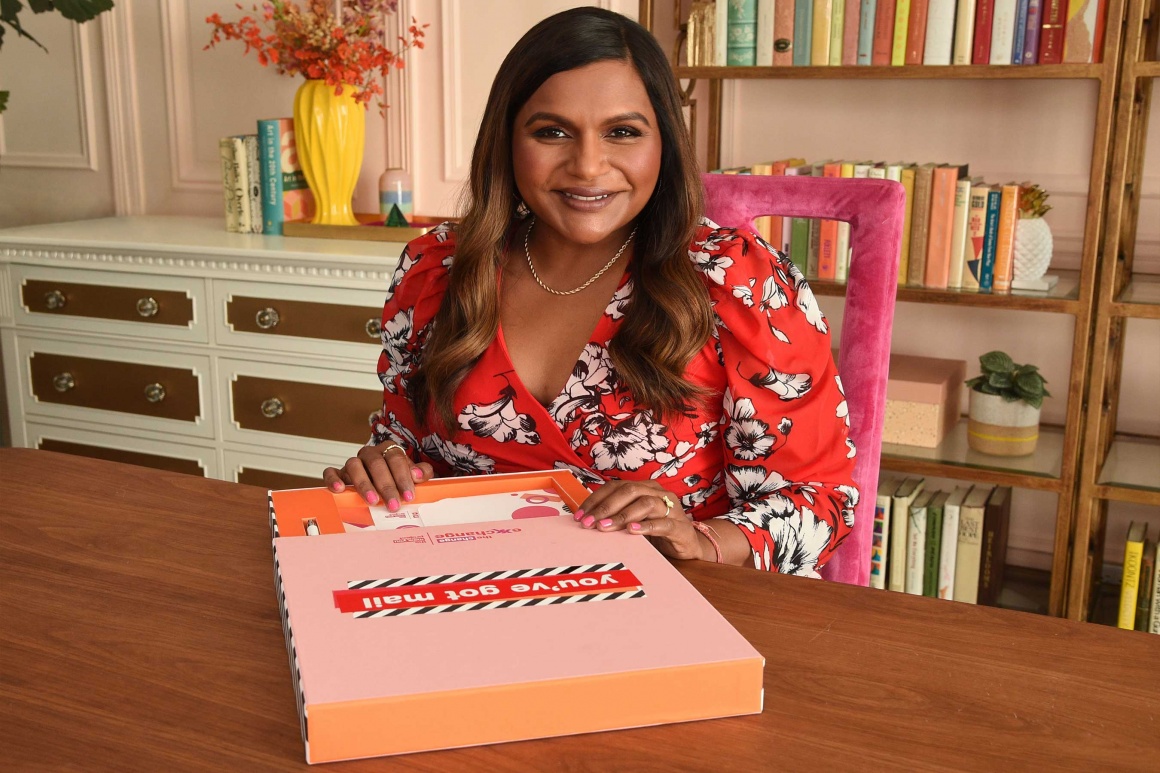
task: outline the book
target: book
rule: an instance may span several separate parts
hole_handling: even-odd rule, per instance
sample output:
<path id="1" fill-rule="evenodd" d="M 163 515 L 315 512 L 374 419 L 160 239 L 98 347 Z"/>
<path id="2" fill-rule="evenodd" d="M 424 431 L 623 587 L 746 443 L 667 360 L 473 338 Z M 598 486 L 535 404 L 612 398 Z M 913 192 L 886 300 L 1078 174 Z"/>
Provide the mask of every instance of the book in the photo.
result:
<path id="1" fill-rule="evenodd" d="M 971 486 L 956 486 L 943 504 L 943 513 L 941 533 L 942 537 L 939 554 L 938 583 L 937 598 L 954 599 L 954 593 L 960 509 L 971 488 Z"/>
<path id="2" fill-rule="evenodd" d="M 811 29 L 812 38 L 811 45 L 811 58 L 810 63 L 814 66 L 829 66 L 830 52 L 831 28 L 834 0 L 813 0 L 813 19 Z"/>
<path id="3" fill-rule="evenodd" d="M 774 245 L 772 217 L 767 216 L 759 216 L 754 218 L 754 230 L 756 234 L 772 246 Z M 750 168 L 750 174 L 755 175 L 773 176 L 774 171 L 774 166 L 773 162 L 754 163 Z"/>
<path id="4" fill-rule="evenodd" d="M 1044 0 L 1028 0 L 1027 9 L 1026 26 L 1023 41 L 1022 65 L 1038 64 L 1038 54 L 1041 31 L 1043 7 Z"/>
<path id="5" fill-rule="evenodd" d="M 967 229 L 966 254 L 962 275 L 962 290 L 979 291 L 982 267 L 987 214 L 988 196 L 991 188 L 980 180 L 979 184 L 972 184 L 970 195 Z"/>
<path id="6" fill-rule="evenodd" d="M 908 265 L 907 284 L 916 287 L 922 287 L 925 277 L 928 242 L 931 213 L 931 195 L 935 163 L 917 165 L 915 177 L 914 202 L 911 223 L 911 234 Z"/>
<path id="7" fill-rule="evenodd" d="M 910 15 L 907 29 L 906 40 L 905 63 L 909 65 L 919 65 L 923 63 L 927 34 L 927 22 L 929 11 L 930 0 L 911 0 Z"/>
<path id="8" fill-rule="evenodd" d="M 787 217 L 780 217 L 781 225 L 781 250 L 788 258 L 791 254 L 791 244 L 793 229 L 793 218 Z M 783 162 L 775 162 L 775 174 L 797 174 L 797 171 L 807 164 L 804 158 L 787 159 Z M 791 169 L 796 170 L 791 173 Z"/>
<path id="9" fill-rule="evenodd" d="M 774 8 L 774 31 L 773 66 L 790 66 L 794 64 L 794 44 L 795 2 L 791 0 L 776 0 Z"/>
<path id="10" fill-rule="evenodd" d="M 966 165 L 958 166 L 942 164 L 932 170 L 930 217 L 928 229 L 926 265 L 921 284 L 927 288 L 946 289 L 949 284 L 949 274 L 955 211 L 957 181 L 966 174 Z"/>
<path id="11" fill-rule="evenodd" d="M 843 44 L 845 18 L 847 3 L 854 0 L 832 0 L 832 7 L 830 27 L 828 66 L 841 66 L 843 62 Z"/>
<path id="12" fill-rule="evenodd" d="M 856 65 L 872 65 L 873 42 L 876 28 L 877 0 L 861 0 L 859 14 L 858 37 L 856 57 Z"/>
<path id="13" fill-rule="evenodd" d="M 887 585 L 887 561 L 889 546 L 892 496 L 900 484 L 892 478 L 885 478 L 880 481 L 878 488 L 872 534 L 870 573 L 869 585 L 873 588 L 885 589 Z"/>
<path id="14" fill-rule="evenodd" d="M 1062 62 L 1084 64 L 1099 63 L 1102 59 L 1103 28 L 1106 11 L 1106 0 L 1068 0 L 1066 17 Z"/>
<path id="15" fill-rule="evenodd" d="M 926 565 L 927 522 L 928 504 L 938 491 L 923 491 L 910 505 L 907 529 L 906 578 L 905 592 L 914 595 L 924 595 L 924 577 Z"/>
<path id="16" fill-rule="evenodd" d="M 795 9 L 793 59 L 793 66 L 811 66 L 812 60 L 813 16 L 813 0 L 795 0 Z"/>
<path id="17" fill-rule="evenodd" d="M 720 0 L 727 5 L 727 41 L 726 62 L 727 66 L 752 66 L 756 64 L 757 42 L 757 0 Z"/>
<path id="18" fill-rule="evenodd" d="M 761 712 L 764 659 L 647 540 L 630 536 L 614 541 L 593 530 L 579 530 L 568 515 L 588 493 L 576 479 L 560 471 L 432 480 L 401 511 L 376 518 L 354 490 L 336 494 L 325 489 L 269 492 L 275 585 L 308 762 L 314 763 Z M 472 518 L 466 525 L 431 525 L 429 508 Z M 626 648 L 610 659 L 592 642 L 613 639 Z M 609 702 L 602 711 L 592 712 L 593 699 Z"/>
<path id="19" fill-rule="evenodd" d="M 954 30 L 956 11 L 955 0 L 930 0 L 926 23 L 925 45 L 922 63 L 926 65 L 951 65 L 954 42 Z"/>
<path id="20" fill-rule="evenodd" d="M 987 206 L 982 258 L 979 275 L 979 291 L 988 293 L 992 291 L 996 253 L 996 246 L 998 238 L 1001 195 L 1001 186 L 993 186 L 988 191 Z"/>
<path id="21" fill-rule="evenodd" d="M 219 155 L 220 159 L 223 191 L 223 202 L 226 226 L 226 231 L 235 232 L 239 231 L 239 224 L 240 202 L 237 197 L 237 173 L 233 142 L 229 137 L 219 138 Z"/>
<path id="22" fill-rule="evenodd" d="M 858 64 L 858 53 L 861 24 L 861 9 L 864 4 L 862 0 L 845 0 L 842 29 L 842 46 L 841 65 L 846 66 L 854 66 Z"/>
<path id="23" fill-rule="evenodd" d="M 839 222 L 835 220 L 820 220 L 819 228 L 818 267 L 817 279 L 835 281 L 837 276 L 838 251 L 839 247 L 838 238 Z M 822 177 L 841 177 L 841 162 L 831 161 L 823 164 Z"/>
<path id="24" fill-rule="evenodd" d="M 979 576 L 977 604 L 992 606 L 997 605 L 1004 578 L 1010 516 L 1012 490 L 1010 486 L 998 486 L 992 492 L 985 505 Z"/>
<path id="25" fill-rule="evenodd" d="M 1150 624 L 1150 610 L 1153 588 L 1153 577 L 1155 569 L 1155 544 L 1150 540 L 1145 540 L 1141 561 L 1141 567 L 1134 628 L 1138 631 L 1147 632 Z"/>
<path id="26" fill-rule="evenodd" d="M 850 226 L 848 222 L 842 221 L 837 221 L 837 238 L 835 280 L 839 282 L 847 282 L 848 273 L 851 256 L 850 237 Z M 853 164 L 849 162 L 842 162 L 840 166 L 840 176 L 844 178 L 853 178 Z"/>
<path id="27" fill-rule="evenodd" d="M 1028 0 L 1016 0 L 1015 17 L 1015 25 L 1013 34 L 1012 55 L 1012 64 L 1017 65 L 1023 64 L 1023 44 L 1026 35 L 1026 31 L 1028 8 Z"/>
<path id="28" fill-rule="evenodd" d="M 775 36 L 774 31 L 775 0 L 757 0 L 756 48 L 755 61 L 756 66 L 773 66 L 773 52 Z"/>
<path id="29" fill-rule="evenodd" d="M 270 235 L 282 235 L 284 222 L 313 218 L 314 213 L 314 196 L 308 185 L 297 156 L 293 118 L 276 118 L 272 119 L 262 119 L 257 122 L 262 192 L 263 232 Z"/>
<path id="30" fill-rule="evenodd" d="M 886 66 L 891 64 L 896 11 L 896 0 L 877 0 L 876 13 L 872 43 L 872 55 L 871 64 L 879 66 Z"/>
<path id="31" fill-rule="evenodd" d="M 1007 183 L 1002 186 L 994 264 L 992 289 L 996 292 L 1010 292 L 1013 275 L 1015 226 L 1019 216 L 1018 214 L 1020 186 L 1014 183 Z"/>
<path id="32" fill-rule="evenodd" d="M 1144 545 L 1147 532 L 1147 522 L 1132 522 L 1129 527 L 1126 539 L 1123 566 L 1123 572 L 1118 613 L 1117 627 L 1128 630 L 1134 630 L 1137 601 L 1139 591 Z"/>
<path id="33" fill-rule="evenodd" d="M 251 216 L 250 233 L 263 233 L 262 189 L 260 174 L 260 163 L 258 139 L 256 133 L 242 136 L 245 152 L 246 180 L 249 209 Z"/>
<path id="34" fill-rule="evenodd" d="M 1014 33 L 1016 18 L 1017 0 L 994 0 L 993 14 L 991 32 L 990 55 L 989 65 L 1011 65 L 1014 47 Z"/>
<path id="35" fill-rule="evenodd" d="M 910 517 L 910 504 L 922 493 L 924 486 L 924 478 L 911 476 L 905 479 L 892 496 L 890 521 L 889 554 L 887 561 L 888 579 L 888 587 L 890 591 L 902 592 L 906 591 L 907 573 L 908 532 Z"/>
<path id="36" fill-rule="evenodd" d="M 951 239 L 951 249 L 948 276 L 948 289 L 961 289 L 963 285 L 964 262 L 966 258 L 967 238 L 967 223 L 969 215 L 971 190 L 974 182 L 981 182 L 981 178 L 977 178 L 973 181 L 965 176 L 956 181 Z"/>
<path id="37" fill-rule="evenodd" d="M 953 61 L 954 65 L 968 65 L 972 63 L 972 57 L 974 42 L 976 0 L 958 0 L 956 7 Z"/>
<path id="38" fill-rule="evenodd" d="M 990 64 L 992 31 L 995 0 L 976 0 L 976 11 L 974 27 L 974 45 L 971 64 L 981 65 Z"/>
<path id="39" fill-rule="evenodd" d="M 895 66 L 901 66 L 907 63 L 907 49 L 910 25 L 912 0 L 895 0 L 895 17 L 891 45 L 891 56 L 890 65 Z"/>
<path id="40" fill-rule="evenodd" d="M 1043 19 L 1041 25 L 1038 58 L 1038 64 L 1058 64 L 1063 62 L 1064 35 L 1066 22 L 1067 0 L 1044 0 Z"/>
<path id="41" fill-rule="evenodd" d="M 925 564 L 923 575 L 923 588 L 922 595 L 934 598 L 938 596 L 943 522 L 945 504 L 950 495 L 949 492 L 939 491 L 932 497 L 927 506 L 926 539 L 924 552 Z"/>
<path id="42" fill-rule="evenodd" d="M 977 603 L 978 597 L 985 507 L 992 491 L 992 487 L 976 486 L 970 490 L 959 509 L 959 528 L 956 550 L 955 576 L 953 596 L 954 600 L 973 604 Z"/>
<path id="43" fill-rule="evenodd" d="M 785 220 L 790 223 L 791 236 L 788 253 L 792 262 L 805 277 L 807 275 L 810 231 L 810 218 L 793 217 Z M 813 165 L 804 163 L 803 164 L 787 166 L 785 172 L 787 176 L 812 176 Z"/>
<path id="44" fill-rule="evenodd" d="M 900 257 L 898 279 L 899 287 L 907 284 L 914 204 L 914 194 L 916 171 L 915 165 L 908 164 L 903 166 L 900 171 L 900 182 L 904 189 L 905 199 L 904 219 L 900 249 Z"/>
<path id="45" fill-rule="evenodd" d="M 1153 565 L 1154 569 L 1153 573 L 1152 592 L 1150 607 L 1148 632 L 1154 634 L 1160 634 L 1160 573 L 1157 569 L 1160 565 L 1160 539 L 1158 539 L 1154 547 Z"/>
<path id="46" fill-rule="evenodd" d="M 248 156 L 244 135 L 234 135 L 229 138 L 232 145 L 234 178 L 234 196 L 238 214 L 237 233 L 252 233 L 256 214 L 252 209 L 250 191 Z"/>

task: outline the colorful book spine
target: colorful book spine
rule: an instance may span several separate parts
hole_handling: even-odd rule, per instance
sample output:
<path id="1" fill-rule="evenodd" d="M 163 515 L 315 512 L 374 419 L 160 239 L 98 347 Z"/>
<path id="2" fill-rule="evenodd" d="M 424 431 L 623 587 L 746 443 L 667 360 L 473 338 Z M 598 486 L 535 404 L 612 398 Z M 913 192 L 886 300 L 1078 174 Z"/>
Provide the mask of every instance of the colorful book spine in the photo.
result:
<path id="1" fill-rule="evenodd" d="M 1102 29 L 1104 22 L 1103 17 L 1106 13 L 1106 0 L 1068 0 L 1063 52 L 1063 63 L 1072 63 L 1087 64 L 1100 62 L 1102 57 Z"/>
<path id="2" fill-rule="evenodd" d="M 920 164 L 916 169 L 914 207 L 912 217 L 910 251 L 908 263 L 907 284 L 916 287 L 921 287 L 925 280 L 925 275 L 931 213 L 931 194 L 933 178 L 934 164 Z"/>
<path id="3" fill-rule="evenodd" d="M 872 64 L 873 44 L 876 26 L 877 0 L 861 0 L 860 5 L 856 59 L 857 65 L 867 66 Z"/>
<path id="4" fill-rule="evenodd" d="M 921 284 L 927 288 L 938 289 L 947 289 L 949 282 L 949 272 L 954 215 L 956 185 L 960 171 L 960 167 L 945 165 L 933 169 L 931 191 L 930 220 L 928 231 L 926 264 Z"/>
<path id="5" fill-rule="evenodd" d="M 1117 627 L 1128 630 L 1134 630 L 1137 599 L 1141 577 L 1141 569 L 1146 530 L 1146 523 L 1133 522 L 1129 528 L 1125 546 L 1123 569 Z"/>
<path id="6" fill-rule="evenodd" d="M 1067 0 L 1044 0 L 1043 20 L 1041 25 L 1038 60 L 1039 64 L 1057 64 L 1062 63 L 1066 22 Z"/>
<path id="7" fill-rule="evenodd" d="M 968 65 L 972 63 L 974 40 L 976 5 L 976 0 L 958 0 L 956 7 L 953 64 L 958 65 Z"/>
<path id="8" fill-rule="evenodd" d="M 992 606 L 997 605 L 1004 578 L 1011 506 L 1012 489 L 1008 486 L 1000 486 L 995 488 L 988 499 L 984 513 L 983 537 L 981 547 L 979 584 L 977 604 Z"/>
<path id="9" fill-rule="evenodd" d="M 728 8 L 727 15 L 728 22 L 726 62 L 727 66 L 752 66 L 756 64 L 757 42 L 757 0 L 728 0 L 727 4 Z"/>
<path id="10" fill-rule="evenodd" d="M 840 282 L 846 282 L 851 258 L 850 237 L 850 226 L 848 222 L 838 220 L 837 257 L 835 272 L 835 281 Z M 853 178 L 854 165 L 849 162 L 842 162 L 840 176 L 844 178 Z"/>
<path id="11" fill-rule="evenodd" d="M 983 65 L 990 63 L 993 16 L 995 0 L 976 0 L 976 12 L 974 30 L 974 46 L 972 56 L 972 64 Z"/>
<path id="12" fill-rule="evenodd" d="M 263 234 L 282 235 L 284 222 L 309 218 L 314 216 L 314 199 L 297 158 L 293 119 L 289 118 L 263 119 L 258 121 L 258 136 L 261 180 L 263 195 Z"/>
<path id="13" fill-rule="evenodd" d="M 892 498 L 890 549 L 888 561 L 888 587 L 890 591 L 906 592 L 909 516 L 911 503 L 922 493 L 925 481 L 920 477 L 909 477 L 903 481 Z"/>
<path id="14" fill-rule="evenodd" d="M 1015 19 L 1015 25 L 1013 36 L 1012 65 L 1023 65 L 1023 44 L 1026 34 L 1028 7 L 1028 0 L 1016 0 Z"/>
<path id="15" fill-rule="evenodd" d="M 251 233 L 256 215 L 252 210 L 248 175 L 247 154 L 244 136 L 237 135 L 229 138 L 232 144 L 233 155 L 234 181 L 234 193 L 238 214 L 238 221 L 237 232 L 242 233 Z"/>
<path id="16" fill-rule="evenodd" d="M 891 502 L 892 496 L 898 485 L 897 481 L 888 478 L 881 481 L 878 488 L 873 526 L 870 569 L 870 587 L 885 590 L 887 583 L 887 559 L 889 546 Z"/>
<path id="17" fill-rule="evenodd" d="M 714 43 L 713 47 L 715 66 L 726 66 L 728 62 L 728 54 L 730 3 L 726 0 L 722 2 L 716 2 L 714 6 L 714 25 L 713 29 Z"/>
<path id="18" fill-rule="evenodd" d="M 927 17 L 923 63 L 932 66 L 947 66 L 951 65 L 954 42 L 954 29 L 956 9 L 955 0 L 930 0 Z"/>
<path id="19" fill-rule="evenodd" d="M 916 166 L 908 164 L 902 167 L 900 174 L 900 181 L 905 191 L 905 203 L 903 229 L 900 248 L 900 256 L 898 280 L 899 287 L 907 284 L 914 202 L 914 192 L 916 172 Z"/>
<path id="20" fill-rule="evenodd" d="M 942 537 L 940 549 L 937 598 L 954 599 L 954 592 L 957 552 L 957 537 L 959 533 L 959 519 L 961 507 L 970 489 L 970 486 L 957 486 L 944 504 L 942 526 Z"/>
<path id="21" fill-rule="evenodd" d="M 1002 191 L 998 185 L 990 189 L 988 193 L 982 261 L 979 274 L 979 292 L 992 293 L 995 259 L 999 228 L 1000 206 Z"/>
<path id="22" fill-rule="evenodd" d="M 1011 65 L 1014 47 L 1014 35 L 1017 0 L 995 0 L 994 5 L 991 32 L 990 55 L 989 65 Z"/>
<path id="23" fill-rule="evenodd" d="M 757 235 L 772 246 L 774 242 L 772 224 L 772 220 L 770 216 L 759 216 L 754 218 L 754 230 Z M 752 175 L 772 176 L 773 172 L 773 162 L 767 163 L 755 163 L 749 168 Z"/>
<path id="24" fill-rule="evenodd" d="M 229 137 L 219 138 L 219 155 L 221 166 L 224 212 L 225 216 L 226 230 L 232 232 L 237 232 L 239 225 L 239 202 L 235 199 L 236 183 L 236 173 L 233 144 Z"/>
<path id="25" fill-rule="evenodd" d="M 794 47 L 795 2 L 791 0 L 776 0 L 774 8 L 774 31 L 773 66 L 792 66 L 794 62 Z"/>
<path id="26" fill-rule="evenodd" d="M 842 29 L 842 48 L 841 65 L 846 66 L 854 66 L 858 64 L 858 53 L 861 24 L 861 11 L 863 4 L 862 0 L 844 0 L 844 15 Z"/>
<path id="27" fill-rule="evenodd" d="M 927 507 L 926 530 L 926 539 L 924 552 L 925 562 L 922 595 L 935 598 L 938 594 L 944 508 L 949 496 L 949 492 L 937 492 L 931 499 Z"/>
<path id="28" fill-rule="evenodd" d="M 793 51 L 793 66 L 810 66 L 812 62 L 812 54 L 811 50 L 813 34 L 812 28 L 813 24 L 813 0 L 795 0 L 794 42 Z"/>
<path id="29" fill-rule="evenodd" d="M 830 27 L 829 52 L 828 62 L 829 66 L 841 66 L 843 62 L 843 40 L 847 0 L 832 0 L 832 11 Z"/>
<path id="30" fill-rule="evenodd" d="M 1152 598 L 1150 603 L 1149 622 L 1148 632 L 1152 634 L 1160 634 L 1160 539 L 1158 539 L 1155 546 L 1153 567 L 1154 565 L 1152 589 Z"/>
<path id="31" fill-rule="evenodd" d="M 791 261 L 799 270 L 803 276 L 808 276 L 808 262 L 810 227 L 811 220 L 807 218 L 795 217 L 789 219 L 791 227 L 791 234 L 789 254 Z M 803 163 L 799 165 L 788 166 L 785 172 L 786 176 L 812 176 L 812 165 Z"/>
<path id="32" fill-rule="evenodd" d="M 1135 618 L 1135 630 L 1148 633 L 1150 622 L 1150 607 L 1153 596 L 1153 579 L 1155 571 L 1154 546 L 1150 540 L 1145 540 L 1141 564 L 1139 591 L 1137 595 L 1137 604 Z"/>
<path id="33" fill-rule="evenodd" d="M 990 187 L 981 183 L 971 188 L 967 228 L 966 256 L 962 276 L 962 290 L 979 292 L 982 268 L 987 215 L 987 206 Z"/>
<path id="34" fill-rule="evenodd" d="M 813 0 L 813 10 L 811 52 L 811 65 L 816 66 L 829 66 L 832 15 L 834 0 Z"/>
<path id="35" fill-rule="evenodd" d="M 891 43 L 891 56 L 890 65 L 895 66 L 901 66 L 907 63 L 906 58 L 908 36 L 911 14 L 912 0 L 895 0 L 895 17 Z"/>
<path id="36" fill-rule="evenodd" d="M 822 280 L 835 281 L 837 277 L 838 247 L 838 220 L 822 220 L 819 224 L 818 270 L 817 278 Z M 834 178 L 841 177 L 841 162 L 828 162 L 823 165 L 822 176 Z"/>
<path id="37" fill-rule="evenodd" d="M 1043 0 L 1028 0 L 1026 26 L 1023 45 L 1022 64 L 1027 65 L 1037 64 L 1042 22 Z"/>
<path id="38" fill-rule="evenodd" d="M 887 66 L 891 64 L 896 12 L 896 0 L 878 0 L 877 5 L 872 48 L 872 64 L 878 66 Z"/>
<path id="39" fill-rule="evenodd" d="M 984 524 L 985 505 L 993 489 L 985 486 L 975 486 L 967 495 L 960 509 L 958 537 L 956 547 L 955 581 L 953 596 L 954 600 L 973 604 L 977 603 L 978 597 L 979 577 L 982 554 L 981 550 Z"/>
<path id="40" fill-rule="evenodd" d="M 954 210 L 951 239 L 951 247 L 947 288 L 957 290 L 963 287 L 964 264 L 966 259 L 967 243 L 967 231 L 972 183 L 970 179 L 964 177 L 956 181 L 954 200 Z"/>
<path id="41" fill-rule="evenodd" d="M 925 491 L 910 505 L 907 531 L 906 578 L 905 592 L 914 595 L 923 595 L 924 577 L 926 565 L 925 547 L 926 541 L 928 503 L 936 492 Z"/>
<path id="42" fill-rule="evenodd" d="M 905 63 L 909 65 L 918 65 L 923 64 L 927 35 L 927 21 L 929 14 L 931 0 L 911 0 L 911 5 L 906 40 Z"/>
<path id="43" fill-rule="evenodd" d="M 1015 225 L 1018 219 L 1018 211 L 1020 186 L 1016 184 L 1004 184 L 1001 190 L 1001 199 L 994 265 L 993 288 L 995 292 L 1010 292 L 1013 277 Z"/>
<path id="44" fill-rule="evenodd" d="M 775 36 L 774 27 L 775 0 L 757 0 L 756 52 L 755 65 L 768 67 L 773 65 L 773 52 Z"/>

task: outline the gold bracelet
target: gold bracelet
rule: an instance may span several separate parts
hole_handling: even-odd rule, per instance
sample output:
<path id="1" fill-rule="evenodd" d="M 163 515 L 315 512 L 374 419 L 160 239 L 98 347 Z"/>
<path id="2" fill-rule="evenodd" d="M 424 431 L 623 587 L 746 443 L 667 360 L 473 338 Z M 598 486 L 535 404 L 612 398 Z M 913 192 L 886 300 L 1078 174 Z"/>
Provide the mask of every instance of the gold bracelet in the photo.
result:
<path id="1" fill-rule="evenodd" d="M 706 537 L 710 541 L 715 553 L 715 561 L 718 563 L 723 563 L 723 556 L 715 530 L 706 524 L 702 522 L 694 520 L 692 524 L 695 529 Z"/>

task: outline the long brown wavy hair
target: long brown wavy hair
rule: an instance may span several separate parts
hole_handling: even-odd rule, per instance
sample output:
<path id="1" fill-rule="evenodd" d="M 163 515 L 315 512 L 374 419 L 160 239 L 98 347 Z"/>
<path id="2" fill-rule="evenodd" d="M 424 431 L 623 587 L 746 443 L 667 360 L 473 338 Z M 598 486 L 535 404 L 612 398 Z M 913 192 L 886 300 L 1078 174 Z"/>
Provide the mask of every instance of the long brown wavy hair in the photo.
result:
<path id="1" fill-rule="evenodd" d="M 687 365 L 712 334 L 712 311 L 703 281 L 686 254 L 703 208 L 703 190 L 692 144 L 685 127 L 677 85 L 662 48 L 645 28 L 620 14 L 585 6 L 553 15 L 529 30 L 506 56 L 495 78 L 473 151 L 469 190 L 465 192 L 465 214 L 457 229 L 455 255 L 447 289 L 424 348 L 421 365 L 410 384 L 409 395 L 417 419 L 426 429 L 430 407 L 448 433 L 457 426 L 452 399 L 461 382 L 496 337 L 499 323 L 498 278 L 506 237 L 519 202 L 512 165 L 512 129 L 516 113 L 550 76 L 600 61 L 615 60 L 631 63 L 642 78 L 658 121 L 662 144 L 660 175 L 651 197 L 638 218 L 634 254 L 629 268 L 634 290 L 623 320 L 608 349 L 619 376 L 638 404 L 662 417 L 689 410 L 692 403 L 704 397 L 704 389 L 683 378 Z"/>

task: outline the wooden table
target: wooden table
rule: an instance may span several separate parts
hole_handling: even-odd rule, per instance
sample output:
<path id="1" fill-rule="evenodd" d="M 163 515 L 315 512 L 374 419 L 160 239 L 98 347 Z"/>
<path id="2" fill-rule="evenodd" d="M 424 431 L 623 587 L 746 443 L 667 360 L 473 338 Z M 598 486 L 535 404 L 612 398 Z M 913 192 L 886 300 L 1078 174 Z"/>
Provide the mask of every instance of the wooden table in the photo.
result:
<path id="1" fill-rule="evenodd" d="M 306 768 L 274 594 L 265 490 L 36 450 L 2 449 L 0 461 L 0 767 L 6 770 L 225 771 L 292 770 Z M 1020 613 L 691 562 L 681 570 L 767 659 L 763 715 L 335 764 L 334 770 L 498 771 L 823 770 L 884 769 L 937 770 L 1156 770 L 1160 762 L 1160 637 Z"/>

